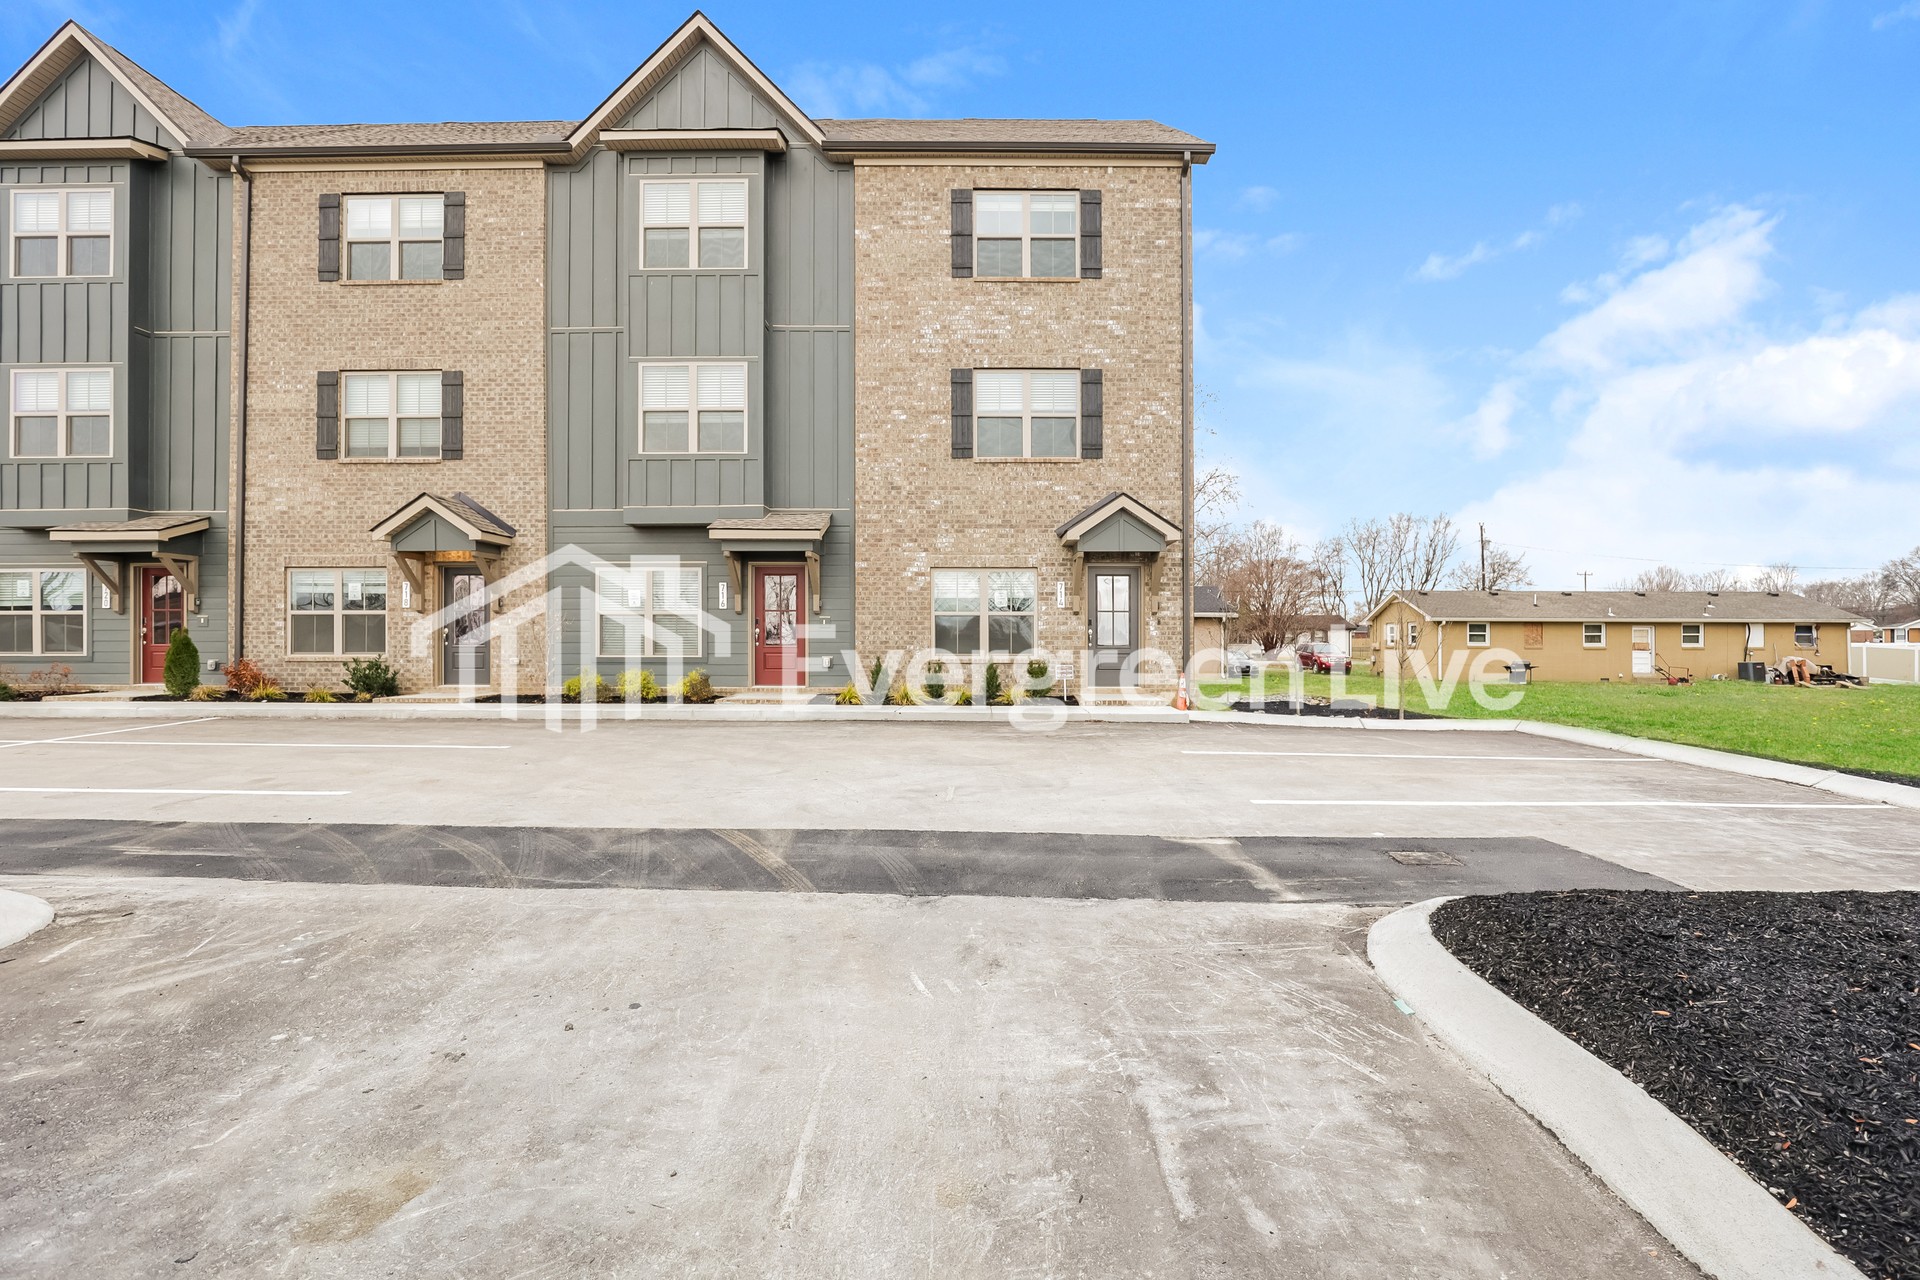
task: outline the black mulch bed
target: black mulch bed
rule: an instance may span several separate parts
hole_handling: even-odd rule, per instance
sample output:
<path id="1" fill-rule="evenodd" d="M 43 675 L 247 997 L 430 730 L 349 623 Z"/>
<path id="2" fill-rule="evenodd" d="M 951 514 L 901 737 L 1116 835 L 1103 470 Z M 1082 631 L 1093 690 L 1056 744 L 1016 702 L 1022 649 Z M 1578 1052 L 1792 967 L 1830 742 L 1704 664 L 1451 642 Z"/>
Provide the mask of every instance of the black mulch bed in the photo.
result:
<path id="1" fill-rule="evenodd" d="M 1581 891 L 1461 898 L 1434 912 L 1433 932 L 1455 955 L 1511 997 L 1633 1080 L 1702 1133 L 1874 1280 L 1920 1277 L 1920 900 L 1920 893 L 1686 893 Z"/>
<path id="2" fill-rule="evenodd" d="M 36 703 L 49 699 L 56 700 L 73 695 L 89 693 L 96 691 L 86 687 L 77 686 L 53 690 L 38 690 L 13 687 L 8 695 L 0 696 L 0 704 L 11 702 Z"/>
<path id="3" fill-rule="evenodd" d="M 1350 718 L 1427 720 L 1442 718 L 1431 714 L 1408 711 L 1403 714 L 1399 709 L 1376 706 L 1359 699 L 1344 699 L 1337 701 L 1309 701 L 1298 703 L 1281 699 L 1270 699 L 1257 709 L 1250 700 L 1239 700 L 1231 703 L 1229 709 L 1236 712 L 1252 712 L 1256 710 L 1273 715 L 1316 716 Z"/>

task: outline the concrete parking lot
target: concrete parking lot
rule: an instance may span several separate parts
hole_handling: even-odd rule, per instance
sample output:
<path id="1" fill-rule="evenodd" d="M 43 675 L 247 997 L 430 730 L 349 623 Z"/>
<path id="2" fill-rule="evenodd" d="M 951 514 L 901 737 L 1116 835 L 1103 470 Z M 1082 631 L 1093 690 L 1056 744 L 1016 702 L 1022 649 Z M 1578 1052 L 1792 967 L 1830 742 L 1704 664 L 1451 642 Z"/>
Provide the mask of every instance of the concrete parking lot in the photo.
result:
<path id="1" fill-rule="evenodd" d="M 1080 725 L 1040 735 L 990 725 L 610 723 L 556 735 L 535 724 L 200 720 L 155 723 L 0 720 L 0 886 L 46 897 L 60 916 L 0 959 L 0 1274 L 931 1277 L 1663 1277 L 1695 1274 L 1549 1137 L 1397 1010 L 1364 961 L 1364 929 L 1390 905 L 1443 893 L 1581 887 L 1920 888 L 1920 812 L 1515 735 L 1344 732 L 1264 725 Z"/>

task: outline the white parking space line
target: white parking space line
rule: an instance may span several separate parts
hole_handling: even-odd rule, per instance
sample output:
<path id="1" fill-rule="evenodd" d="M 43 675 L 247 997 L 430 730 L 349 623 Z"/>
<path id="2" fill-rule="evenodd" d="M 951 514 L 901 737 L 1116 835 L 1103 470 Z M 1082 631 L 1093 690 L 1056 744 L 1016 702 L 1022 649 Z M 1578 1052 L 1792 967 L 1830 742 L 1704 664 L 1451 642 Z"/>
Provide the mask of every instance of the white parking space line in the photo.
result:
<path id="1" fill-rule="evenodd" d="M 148 725 L 144 724 L 40 740 L 17 740 L 0 743 L 0 747 L 7 747 L 31 745 L 45 745 L 78 741 L 147 730 L 169 728 L 209 722 L 218 717 L 202 717 L 183 721 Z"/>
<path id="2" fill-rule="evenodd" d="M 1656 764 L 1664 762 L 1656 759 L 1626 756 L 1453 754 L 1309 751 L 1224 750 L 1182 749 L 1184 755 L 1206 756 L 1294 757 L 1352 759 L 1440 760 L 1450 761 L 1571 762 L 1613 764 Z"/>
<path id="3" fill-rule="evenodd" d="M 110 742 L 55 739 L 27 744 L 0 744 L 5 745 L 60 745 L 126 747 L 188 747 L 322 749 L 460 751 L 511 750 L 512 746 L 504 744 L 418 744 L 396 743 L 354 743 L 327 741 L 293 742 L 215 741 L 184 740 L 180 741 L 136 740 Z"/>
<path id="4" fill-rule="evenodd" d="M 38 795 L 92 794 L 103 795 L 247 796 L 262 797 L 336 797 L 350 795 L 350 790 L 262 790 L 238 789 L 158 788 L 73 787 L 10 787 L 0 787 L 0 793 Z"/>
<path id="5" fill-rule="evenodd" d="M 1873 802 L 1727 802 L 1658 800 L 1430 800 L 1361 798 L 1345 799 L 1256 799 L 1249 803 L 1262 806 L 1375 808 L 1386 807 L 1429 808 L 1625 808 L 1789 810 L 1878 809 L 1897 814 L 1904 812 L 1894 806 Z"/>

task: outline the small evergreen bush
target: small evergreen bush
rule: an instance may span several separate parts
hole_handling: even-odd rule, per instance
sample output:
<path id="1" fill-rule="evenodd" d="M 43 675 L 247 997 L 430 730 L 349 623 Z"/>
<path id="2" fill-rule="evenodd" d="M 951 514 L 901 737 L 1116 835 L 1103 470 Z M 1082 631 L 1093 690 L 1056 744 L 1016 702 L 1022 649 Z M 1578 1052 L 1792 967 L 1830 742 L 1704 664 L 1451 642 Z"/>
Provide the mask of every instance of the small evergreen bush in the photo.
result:
<path id="1" fill-rule="evenodd" d="M 163 674 L 164 685 L 169 695 L 177 699 L 186 699 L 199 684 L 200 653 L 184 626 L 175 630 L 168 644 Z"/>
<path id="2" fill-rule="evenodd" d="M 357 700 L 369 701 L 374 698 L 398 696 L 401 690 L 396 670 L 382 658 L 349 659 L 344 665 L 344 683 L 347 689 L 363 697 Z"/>

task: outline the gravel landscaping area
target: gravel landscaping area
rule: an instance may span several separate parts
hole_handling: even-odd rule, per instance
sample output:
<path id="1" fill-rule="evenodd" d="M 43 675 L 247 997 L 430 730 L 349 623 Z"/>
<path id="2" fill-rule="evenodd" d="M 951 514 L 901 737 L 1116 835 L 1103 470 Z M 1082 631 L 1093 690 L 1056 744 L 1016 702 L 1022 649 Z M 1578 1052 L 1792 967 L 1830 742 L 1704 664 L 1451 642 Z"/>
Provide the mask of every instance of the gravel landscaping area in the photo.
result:
<path id="1" fill-rule="evenodd" d="M 1488 981 L 1641 1086 L 1701 1132 L 1873 1280 L 1920 1277 L 1920 894 L 1847 892 L 1798 894 L 1577 891 L 1464 898 L 1444 905 L 1431 919 L 1436 938 Z"/>

